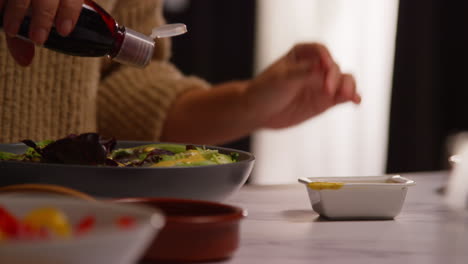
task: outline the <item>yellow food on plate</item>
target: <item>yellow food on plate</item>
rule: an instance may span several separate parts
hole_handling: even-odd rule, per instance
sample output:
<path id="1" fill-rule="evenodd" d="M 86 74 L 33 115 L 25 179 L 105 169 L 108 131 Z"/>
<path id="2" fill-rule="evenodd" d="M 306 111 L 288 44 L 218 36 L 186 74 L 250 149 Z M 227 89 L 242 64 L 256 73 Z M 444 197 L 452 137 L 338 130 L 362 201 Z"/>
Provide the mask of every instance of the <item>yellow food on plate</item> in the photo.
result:
<path id="1" fill-rule="evenodd" d="M 32 211 L 25 217 L 23 222 L 31 227 L 31 228 L 36 229 L 46 228 L 52 231 L 56 235 L 63 237 L 69 237 L 71 234 L 71 228 L 68 220 L 65 214 L 57 209 L 49 207 L 44 207 Z"/>
<path id="2" fill-rule="evenodd" d="M 151 166 L 152 167 L 168 167 L 185 165 L 189 165 L 198 164 L 204 162 L 209 162 L 210 160 L 205 157 L 202 153 L 196 150 L 190 150 L 186 152 L 186 155 L 177 159 L 171 160 L 161 161 Z"/>

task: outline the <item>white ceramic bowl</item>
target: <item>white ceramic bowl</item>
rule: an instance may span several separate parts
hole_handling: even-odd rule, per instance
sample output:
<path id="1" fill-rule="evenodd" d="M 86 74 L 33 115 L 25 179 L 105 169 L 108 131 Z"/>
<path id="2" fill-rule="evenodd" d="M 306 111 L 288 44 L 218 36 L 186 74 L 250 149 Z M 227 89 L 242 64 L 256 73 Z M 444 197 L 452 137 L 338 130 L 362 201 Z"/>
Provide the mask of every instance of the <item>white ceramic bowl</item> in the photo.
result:
<path id="1" fill-rule="evenodd" d="M 304 183 L 308 193 L 312 207 L 318 214 L 325 218 L 338 220 L 343 219 L 392 219 L 400 213 L 406 196 L 407 190 L 409 186 L 415 185 L 414 181 L 405 178 L 398 175 L 387 175 L 383 176 L 349 177 L 300 178 L 299 182 Z"/>
<path id="2" fill-rule="evenodd" d="M 72 225 L 76 225 L 79 220 L 88 215 L 93 215 L 96 220 L 95 227 L 88 233 L 69 238 L 53 238 L 46 240 L 27 241 L 23 240 L 8 240 L 0 242 L 0 263 L 28 264 L 32 263 L 39 264 L 82 264 L 99 263 L 128 264 L 137 262 L 143 254 L 149 244 L 164 224 L 164 217 L 159 211 L 146 207 L 127 204 L 121 204 L 105 202 L 90 202 L 68 198 L 34 197 L 20 197 L 4 195 L 0 197 L 0 205 L 17 217 L 21 218 L 31 210 L 46 206 L 56 208 L 64 212 Z M 131 216 L 135 221 L 131 228 L 125 229 L 119 228 L 115 220 L 123 216 Z"/>

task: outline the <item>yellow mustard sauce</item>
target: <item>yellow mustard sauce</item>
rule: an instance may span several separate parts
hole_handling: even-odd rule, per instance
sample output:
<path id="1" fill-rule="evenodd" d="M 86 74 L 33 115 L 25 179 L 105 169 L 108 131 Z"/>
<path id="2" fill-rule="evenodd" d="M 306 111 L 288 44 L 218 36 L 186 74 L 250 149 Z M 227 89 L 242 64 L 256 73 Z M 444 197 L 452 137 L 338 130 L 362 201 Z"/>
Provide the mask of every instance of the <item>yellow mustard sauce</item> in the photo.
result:
<path id="1" fill-rule="evenodd" d="M 191 149 L 190 154 L 192 154 L 188 157 L 174 160 L 162 161 L 155 164 L 150 167 L 166 167 L 175 166 L 176 164 L 183 163 L 187 164 L 204 161 L 207 159 L 197 151 Z"/>
<path id="2" fill-rule="evenodd" d="M 312 183 L 308 183 L 308 187 L 315 190 L 322 190 L 326 189 L 333 190 L 337 190 L 343 187 L 344 185 L 344 183 L 336 182 L 310 182 Z"/>

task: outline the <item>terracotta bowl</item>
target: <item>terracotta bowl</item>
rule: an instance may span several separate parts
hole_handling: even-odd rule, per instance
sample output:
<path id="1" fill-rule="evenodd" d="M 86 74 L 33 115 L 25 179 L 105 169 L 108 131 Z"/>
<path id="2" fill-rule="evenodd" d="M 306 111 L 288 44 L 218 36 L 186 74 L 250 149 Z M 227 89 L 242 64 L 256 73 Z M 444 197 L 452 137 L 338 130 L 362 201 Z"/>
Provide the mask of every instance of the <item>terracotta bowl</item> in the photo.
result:
<path id="1" fill-rule="evenodd" d="M 220 203 L 196 200 L 165 198 L 129 198 L 114 200 L 116 202 L 145 204 L 159 209 L 166 215 L 166 224 L 146 252 L 143 259 L 148 262 L 172 263 L 185 262 L 197 262 L 223 260 L 231 257 L 238 247 L 240 238 L 239 232 L 241 219 L 246 216 L 246 211 L 240 208 Z"/>

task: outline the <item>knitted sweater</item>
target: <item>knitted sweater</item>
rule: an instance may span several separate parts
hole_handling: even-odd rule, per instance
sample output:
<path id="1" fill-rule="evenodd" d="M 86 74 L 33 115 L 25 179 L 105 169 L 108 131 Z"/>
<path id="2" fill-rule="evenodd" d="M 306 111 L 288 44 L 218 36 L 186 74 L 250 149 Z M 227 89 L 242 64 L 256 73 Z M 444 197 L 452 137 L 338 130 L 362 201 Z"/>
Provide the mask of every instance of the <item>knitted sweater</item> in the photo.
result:
<path id="1" fill-rule="evenodd" d="M 4 34 L 0 34 L 0 142 L 17 142 L 23 139 L 39 140 L 60 138 L 72 133 L 97 132 L 106 137 L 114 136 L 119 140 L 159 140 L 167 113 L 177 96 L 188 89 L 197 88 L 208 88 L 209 84 L 195 77 L 184 76 L 168 61 L 170 54 L 170 44 L 168 40 L 158 40 L 153 61 L 146 69 L 135 68 L 114 63 L 102 58 L 82 58 L 65 55 L 42 48 L 36 48 L 36 54 L 31 66 L 25 68 L 16 64 L 7 50 Z M 149 35 L 152 28 L 164 23 L 162 15 L 162 0 L 97 0 L 121 25 Z"/>

